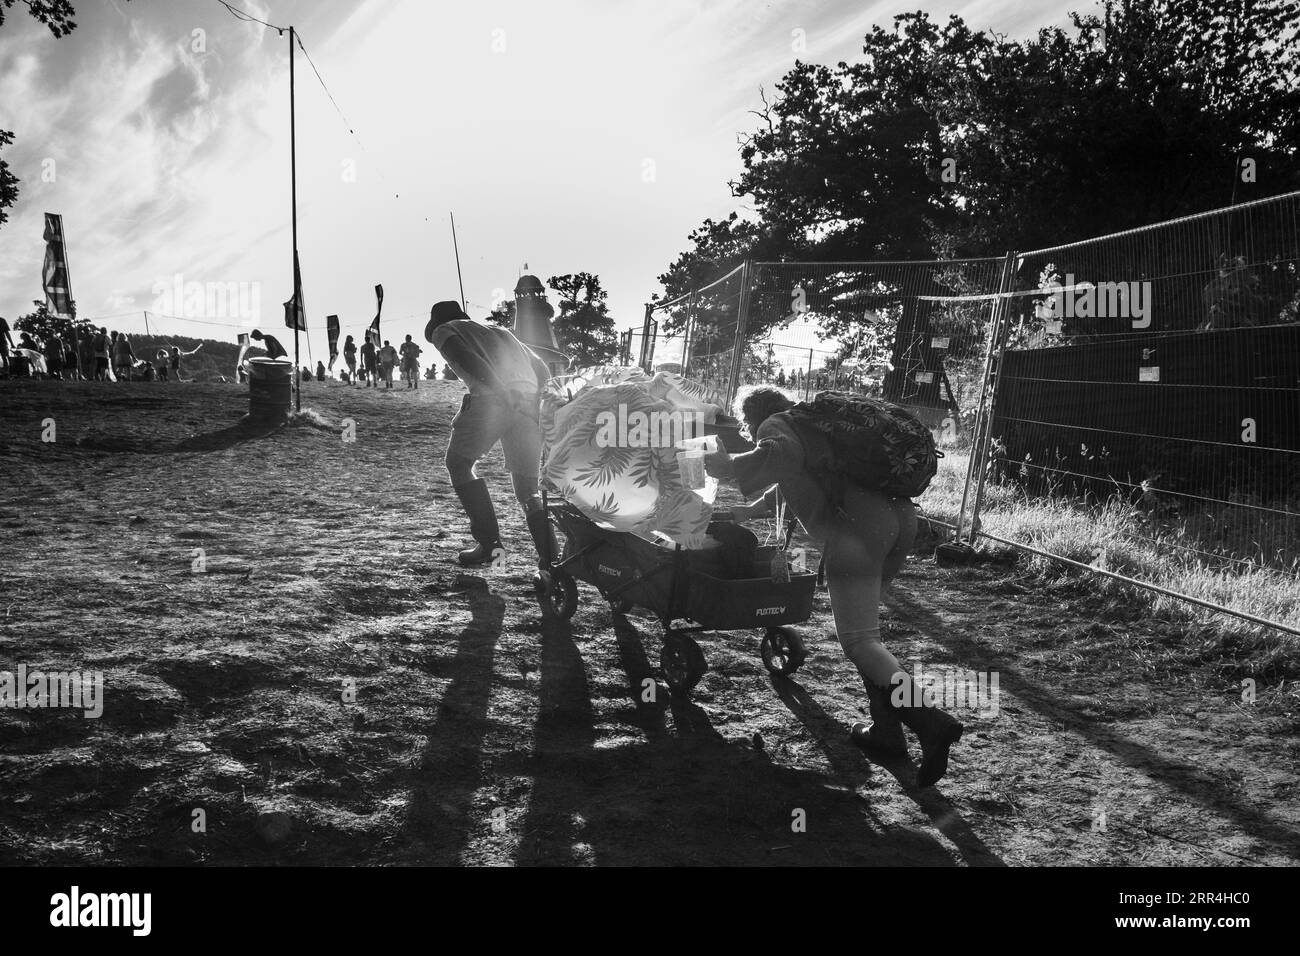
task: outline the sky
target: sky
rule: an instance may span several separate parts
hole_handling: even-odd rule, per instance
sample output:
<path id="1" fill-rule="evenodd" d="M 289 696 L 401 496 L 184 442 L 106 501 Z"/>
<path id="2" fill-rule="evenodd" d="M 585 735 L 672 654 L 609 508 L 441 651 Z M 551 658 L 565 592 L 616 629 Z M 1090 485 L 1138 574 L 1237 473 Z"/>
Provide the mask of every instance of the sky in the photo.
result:
<path id="1" fill-rule="evenodd" d="M 302 356 L 326 357 L 325 316 L 333 313 L 356 339 L 375 314 L 374 285 L 384 285 L 383 333 L 396 344 L 410 333 L 419 342 L 432 303 L 460 297 L 448 215 L 454 211 L 467 309 L 477 319 L 511 291 L 524 267 L 541 278 L 582 271 L 599 274 L 619 329 L 640 325 L 644 304 L 697 225 L 741 208 L 726 184 L 742 170 L 737 137 L 758 122 L 750 112 L 797 59 L 830 64 L 861 59 L 861 36 L 904 10 L 924 9 L 941 21 L 956 12 L 971 26 L 1023 37 L 1091 6 L 1054 0 L 978 0 L 972 3 L 719 0 L 465 0 L 229 0 L 269 24 L 295 27 L 312 61 L 295 51 L 298 241 L 308 325 Z M 0 232 L 0 315 L 14 321 L 41 293 L 43 212 L 63 215 L 72 287 L 79 314 L 126 332 L 161 334 L 230 340 L 256 326 L 284 337 L 283 301 L 292 295 L 288 33 L 237 19 L 215 0 L 76 0 L 78 29 L 58 40 L 16 5 L 0 30 L 0 128 L 14 131 L 16 142 L 1 153 L 20 180 L 20 198 Z"/>

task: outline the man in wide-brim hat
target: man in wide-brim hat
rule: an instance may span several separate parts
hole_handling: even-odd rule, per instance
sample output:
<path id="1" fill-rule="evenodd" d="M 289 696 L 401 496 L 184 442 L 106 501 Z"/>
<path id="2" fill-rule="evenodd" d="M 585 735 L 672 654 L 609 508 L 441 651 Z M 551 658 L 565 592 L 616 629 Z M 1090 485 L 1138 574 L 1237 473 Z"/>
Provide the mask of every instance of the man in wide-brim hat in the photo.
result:
<path id="1" fill-rule="evenodd" d="M 475 474 L 475 464 L 500 441 L 516 498 L 523 507 L 533 539 L 543 560 L 555 554 L 555 542 L 537 490 L 541 442 L 538 418 L 541 388 L 551 374 L 545 362 L 506 329 L 474 322 L 454 300 L 435 303 L 424 334 L 469 389 L 454 420 L 445 462 L 452 484 L 470 521 L 471 534 L 477 544 L 459 553 L 461 565 L 478 565 L 494 562 L 504 555 L 497 518 L 485 480 Z"/>

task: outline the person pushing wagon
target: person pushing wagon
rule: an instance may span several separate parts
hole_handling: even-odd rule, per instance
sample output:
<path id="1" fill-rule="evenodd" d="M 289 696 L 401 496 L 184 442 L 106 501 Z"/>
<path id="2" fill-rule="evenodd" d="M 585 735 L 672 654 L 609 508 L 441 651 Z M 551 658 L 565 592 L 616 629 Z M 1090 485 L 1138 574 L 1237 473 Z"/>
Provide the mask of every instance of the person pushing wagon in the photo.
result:
<path id="1" fill-rule="evenodd" d="M 911 729 L 921 744 L 922 760 L 916 783 L 925 787 L 938 781 L 947 771 L 949 750 L 962 736 L 963 725 L 940 708 L 929 688 L 919 687 L 882 641 L 879 614 L 881 593 L 901 570 L 916 540 L 918 523 L 912 498 L 924 490 L 935 470 L 936 454 L 927 430 L 902 409 L 827 392 L 808 405 L 798 405 L 781 390 L 764 386 L 743 390 L 736 399 L 737 412 L 756 444 L 752 451 L 732 457 L 725 451 L 706 456 L 706 468 L 715 478 L 735 480 L 743 494 L 765 493 L 755 502 L 732 509 L 733 517 L 740 521 L 775 513 L 782 498 L 821 547 L 837 637 L 846 657 L 857 669 L 866 689 L 873 725 L 854 724 L 850 739 L 870 755 L 892 759 L 908 754 L 902 727 Z M 882 481 L 871 478 L 866 467 L 856 471 L 850 460 L 886 468 L 891 476 Z M 871 418 L 851 425 L 859 404 Z M 810 417 L 821 417 L 826 430 L 807 427 Z M 856 448 L 864 457 L 852 458 Z"/>
<path id="2" fill-rule="evenodd" d="M 550 373 L 546 364 L 507 329 L 473 322 L 456 301 L 444 301 L 434 304 L 424 335 L 469 389 L 453 422 L 445 463 L 454 488 L 470 521 L 470 530 L 476 546 L 459 552 L 459 562 L 468 566 L 487 564 L 504 552 L 497 519 L 486 481 L 475 473 L 476 463 L 500 441 L 517 500 L 523 508 L 530 533 L 540 556 L 555 554 L 556 545 L 538 490 L 541 433 L 538 419 L 541 390 Z"/>

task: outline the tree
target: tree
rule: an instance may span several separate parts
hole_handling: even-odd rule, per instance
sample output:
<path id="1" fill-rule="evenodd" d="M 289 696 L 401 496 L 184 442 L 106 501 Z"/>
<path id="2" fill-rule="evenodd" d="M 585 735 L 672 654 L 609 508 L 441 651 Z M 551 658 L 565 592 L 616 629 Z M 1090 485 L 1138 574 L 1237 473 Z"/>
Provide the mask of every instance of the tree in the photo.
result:
<path id="1" fill-rule="evenodd" d="M 39 22 L 46 25 L 55 38 L 66 36 L 77 26 L 72 18 L 76 13 L 70 0 L 23 0 L 29 14 Z M 8 220 L 7 210 L 17 201 L 19 179 L 12 174 L 6 161 L 0 158 L 0 226 Z M 17 0 L 0 0 L 0 28 L 4 25 L 8 9 L 14 6 Z M 9 146 L 13 143 L 13 131 L 0 130 L 0 147 Z"/>
<path id="2" fill-rule="evenodd" d="M 659 279 L 671 299 L 749 259 L 899 259 L 986 255 L 1059 244 L 1199 211 L 1300 186 L 1300 5 L 1293 0 L 1103 0 L 1095 15 L 1072 15 L 1071 28 L 1049 27 L 1023 43 L 970 28 L 956 15 L 940 26 L 922 12 L 896 16 L 892 30 L 876 26 L 864 39 L 862 61 L 833 67 L 799 63 L 778 83 L 776 99 L 754 112 L 761 122 L 741 140 L 742 171 L 732 194 L 752 199 L 753 216 L 706 221 L 687 238 L 691 245 Z M 1255 183 L 1244 182 L 1239 167 L 1243 157 L 1255 161 Z"/>
<path id="3" fill-rule="evenodd" d="M 44 342 L 52 337 L 65 338 L 75 329 L 88 326 L 88 322 L 83 321 L 79 322 L 49 312 L 47 304 L 39 300 L 33 300 L 35 311 L 19 317 L 14 324 L 15 330 L 28 332 L 34 339 Z"/>
<path id="4" fill-rule="evenodd" d="M 10 172 L 7 162 L 0 157 L 0 226 L 8 220 L 7 210 L 17 201 L 19 179 Z M 0 130 L 0 149 L 13 143 L 13 135 L 10 131 Z"/>
<path id="5" fill-rule="evenodd" d="M 515 317 L 515 300 L 506 298 L 502 300 L 492 309 L 487 318 L 488 322 L 509 329 L 513 329 Z"/>
<path id="6" fill-rule="evenodd" d="M 590 273 L 576 273 L 548 278 L 548 286 L 560 295 L 559 311 L 552 324 L 560 350 L 573 357 L 577 366 L 600 365 L 609 362 L 617 352 L 618 344 L 614 318 L 608 314 L 607 293 L 601 287 L 599 277 Z"/>

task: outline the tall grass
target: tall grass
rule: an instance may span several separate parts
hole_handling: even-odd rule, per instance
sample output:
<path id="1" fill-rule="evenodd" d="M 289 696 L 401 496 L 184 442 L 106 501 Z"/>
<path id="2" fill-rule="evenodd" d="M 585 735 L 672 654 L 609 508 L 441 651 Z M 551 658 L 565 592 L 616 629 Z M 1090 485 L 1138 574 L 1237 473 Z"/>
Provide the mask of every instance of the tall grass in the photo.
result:
<path id="1" fill-rule="evenodd" d="M 1189 549 L 1222 549 L 1225 541 L 1209 542 L 1194 536 L 1198 520 L 1186 520 L 1177 528 L 1155 526 L 1129 502 L 1118 497 L 1091 505 L 1061 497 L 1031 497 L 1017 484 L 987 482 L 980 517 L 980 530 L 990 534 L 1292 627 L 1300 628 L 1300 579 L 1295 574 L 1256 562 L 1228 564 Z M 1274 675 L 1300 676 L 1300 638 L 1211 611 L 1098 575 L 1091 579 L 1100 591 L 1128 590 L 1157 617 L 1178 621 L 1204 631 L 1201 637 L 1241 649 L 1252 662 L 1247 671 L 1263 669 Z M 923 514 L 952 525 L 960 508 L 969 453 L 955 448 L 947 449 L 938 474 L 921 501 Z M 981 538 L 977 549 L 992 557 L 1014 558 L 1018 564 L 1042 579 L 1082 573 L 1063 564 Z"/>

